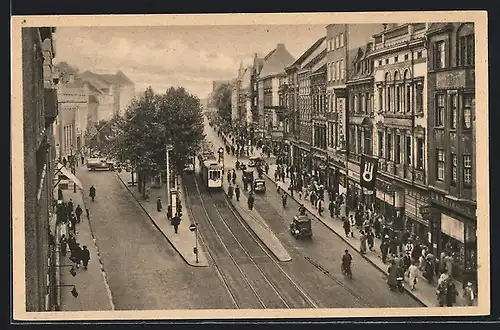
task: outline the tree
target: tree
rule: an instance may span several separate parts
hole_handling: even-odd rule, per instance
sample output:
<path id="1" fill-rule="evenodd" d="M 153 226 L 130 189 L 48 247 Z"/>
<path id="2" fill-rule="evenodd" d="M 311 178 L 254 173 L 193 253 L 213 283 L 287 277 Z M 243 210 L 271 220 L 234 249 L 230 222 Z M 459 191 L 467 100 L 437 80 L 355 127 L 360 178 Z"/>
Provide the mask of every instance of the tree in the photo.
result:
<path id="1" fill-rule="evenodd" d="M 57 70 L 60 74 L 61 83 L 65 83 L 68 82 L 69 78 L 70 75 L 74 75 L 78 74 L 79 70 L 78 68 L 71 65 L 64 61 L 62 61 L 55 65 L 56 72 Z"/>
<path id="2" fill-rule="evenodd" d="M 101 120 L 97 122 L 88 121 L 87 128 L 84 134 L 85 145 L 90 148 L 94 151 L 98 151 L 103 154 L 107 155 L 112 153 L 115 146 L 114 141 L 117 136 L 118 132 L 118 122 L 121 118 L 115 115 L 114 117 L 109 120 Z"/>
<path id="3" fill-rule="evenodd" d="M 219 116 L 225 123 L 229 125 L 231 121 L 231 106 L 232 86 L 229 84 L 222 84 L 214 91 L 213 96 L 213 101 L 217 110 Z"/>
<path id="4" fill-rule="evenodd" d="M 131 105 L 122 120 L 118 121 L 118 134 L 115 140 L 117 158 L 122 161 L 128 160 L 134 164 L 154 164 L 159 168 L 164 168 L 166 164 L 166 144 L 171 144 L 174 148 L 170 153 L 172 165 L 181 170 L 188 156 L 194 154 L 199 148 L 200 142 L 204 139 L 202 113 L 199 99 L 195 96 L 186 92 L 183 87 L 176 88 L 172 87 L 167 90 L 165 94 L 157 94 L 149 87 L 140 98 L 135 100 Z"/>

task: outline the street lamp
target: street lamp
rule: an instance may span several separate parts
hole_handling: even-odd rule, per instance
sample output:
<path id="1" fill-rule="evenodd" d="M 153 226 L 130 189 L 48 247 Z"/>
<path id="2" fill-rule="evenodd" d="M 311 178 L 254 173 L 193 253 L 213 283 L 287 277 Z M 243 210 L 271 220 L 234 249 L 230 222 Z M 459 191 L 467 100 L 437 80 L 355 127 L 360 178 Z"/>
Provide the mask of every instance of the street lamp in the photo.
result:
<path id="1" fill-rule="evenodd" d="M 173 148 L 174 147 L 170 144 L 166 144 L 166 175 L 167 187 L 166 191 L 167 203 L 168 206 L 171 206 L 170 187 L 170 176 L 169 153 Z"/>
<path id="2" fill-rule="evenodd" d="M 52 265 L 48 267 L 53 268 L 59 268 L 70 267 L 70 270 L 69 271 L 74 278 L 76 275 L 76 271 L 74 265 Z"/>
<path id="3" fill-rule="evenodd" d="M 224 148 L 220 147 L 218 150 L 218 156 L 219 156 L 218 160 L 219 164 L 223 165 L 222 166 L 223 172 L 224 175 Z M 223 181 L 223 176 L 222 179 Z"/>

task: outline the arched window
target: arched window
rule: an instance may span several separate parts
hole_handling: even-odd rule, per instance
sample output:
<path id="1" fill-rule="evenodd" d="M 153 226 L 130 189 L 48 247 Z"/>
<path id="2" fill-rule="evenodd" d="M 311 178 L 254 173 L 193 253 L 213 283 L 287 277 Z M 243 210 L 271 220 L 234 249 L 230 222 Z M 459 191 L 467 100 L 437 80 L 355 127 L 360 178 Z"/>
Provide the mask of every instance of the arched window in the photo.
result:
<path id="1" fill-rule="evenodd" d="M 396 112 L 400 112 L 401 108 L 400 106 L 401 98 L 401 91 L 400 80 L 400 76 L 398 71 L 397 70 L 394 74 L 394 111 Z"/>
<path id="2" fill-rule="evenodd" d="M 385 103 L 386 111 L 390 111 L 391 109 L 391 101 L 390 103 L 391 96 L 391 92 L 389 82 L 391 81 L 391 77 L 388 71 L 385 76 L 385 82 L 384 86 L 385 90 Z"/>
<path id="3" fill-rule="evenodd" d="M 411 80 L 410 74 L 408 69 L 406 69 L 404 73 L 403 84 L 405 92 L 404 99 L 405 100 L 404 104 L 405 104 L 404 108 L 407 113 L 411 112 L 412 102 L 413 104 L 411 89 L 412 88 L 410 78 Z"/>
<path id="4" fill-rule="evenodd" d="M 466 23 L 461 25 L 457 31 L 457 42 L 458 46 L 457 49 L 458 53 L 457 56 L 458 66 L 474 66 L 475 55 L 474 34 L 474 25 L 471 23 Z"/>

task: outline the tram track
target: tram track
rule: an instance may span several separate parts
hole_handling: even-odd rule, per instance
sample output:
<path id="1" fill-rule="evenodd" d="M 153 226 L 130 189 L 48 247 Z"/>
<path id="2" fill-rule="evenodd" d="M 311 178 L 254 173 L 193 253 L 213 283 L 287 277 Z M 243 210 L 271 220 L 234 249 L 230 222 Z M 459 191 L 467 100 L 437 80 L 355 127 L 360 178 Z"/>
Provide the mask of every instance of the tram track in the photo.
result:
<path id="1" fill-rule="evenodd" d="M 273 309 L 296 308 L 312 308 L 319 307 L 295 281 L 290 277 L 247 226 L 222 192 L 212 193 L 200 188 L 194 177 L 185 189 L 191 203 L 188 207 L 195 217 L 202 217 L 206 225 L 203 231 L 205 242 L 207 236 L 212 237 L 207 247 L 209 257 L 215 266 L 229 293 L 233 298 L 236 308 L 258 308 Z"/>

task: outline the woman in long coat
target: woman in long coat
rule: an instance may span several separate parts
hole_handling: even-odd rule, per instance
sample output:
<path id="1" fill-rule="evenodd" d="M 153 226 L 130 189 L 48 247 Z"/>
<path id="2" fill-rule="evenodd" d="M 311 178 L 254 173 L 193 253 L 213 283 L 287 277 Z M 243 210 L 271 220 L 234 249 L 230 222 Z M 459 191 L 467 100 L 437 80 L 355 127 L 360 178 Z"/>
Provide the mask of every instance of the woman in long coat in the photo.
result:
<path id="1" fill-rule="evenodd" d="M 360 231 L 360 252 L 364 254 L 365 252 L 366 254 L 367 246 L 367 237 L 364 231 Z"/>
<path id="2" fill-rule="evenodd" d="M 392 290 L 397 287 L 398 268 L 393 260 L 391 263 L 388 269 L 388 276 L 387 283 L 391 289 Z"/>

